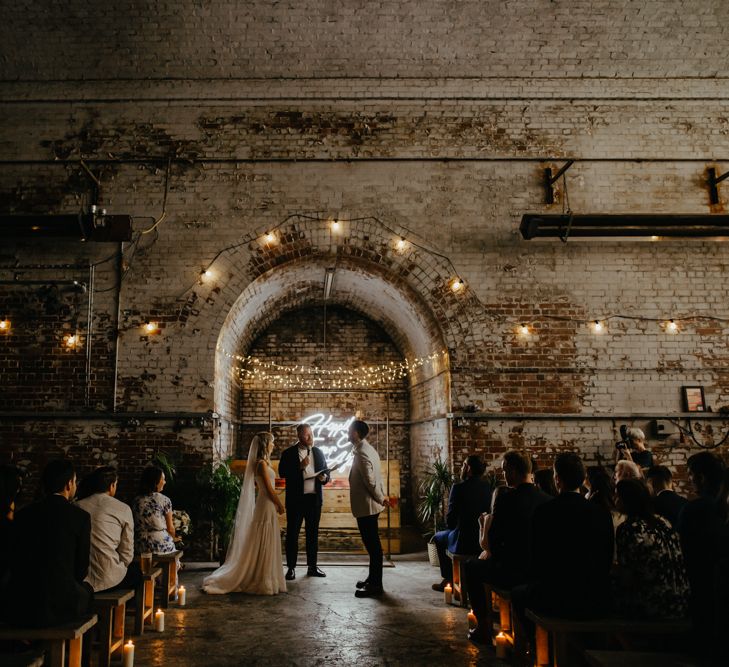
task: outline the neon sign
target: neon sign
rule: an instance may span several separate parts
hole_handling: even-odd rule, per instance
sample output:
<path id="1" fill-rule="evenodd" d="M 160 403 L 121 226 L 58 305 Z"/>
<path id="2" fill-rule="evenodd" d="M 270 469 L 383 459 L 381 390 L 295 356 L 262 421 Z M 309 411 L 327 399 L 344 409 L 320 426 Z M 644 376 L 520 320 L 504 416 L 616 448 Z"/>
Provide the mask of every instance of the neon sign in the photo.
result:
<path id="1" fill-rule="evenodd" d="M 348 429 L 356 417 L 352 417 L 345 421 L 335 421 L 331 414 L 316 413 L 303 419 L 300 423 L 308 424 L 312 428 L 314 444 L 321 449 L 330 467 L 338 463 L 342 464 L 338 472 L 347 473 L 351 466 L 351 460 L 350 456 L 351 448 L 349 441 Z"/>

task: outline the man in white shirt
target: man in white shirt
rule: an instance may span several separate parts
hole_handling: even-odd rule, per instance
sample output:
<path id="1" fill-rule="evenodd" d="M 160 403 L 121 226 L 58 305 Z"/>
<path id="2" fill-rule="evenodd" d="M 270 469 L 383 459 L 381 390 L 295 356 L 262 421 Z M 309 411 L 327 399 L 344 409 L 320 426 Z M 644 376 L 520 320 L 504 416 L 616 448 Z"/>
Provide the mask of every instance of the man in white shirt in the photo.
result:
<path id="1" fill-rule="evenodd" d="M 95 593 L 118 587 L 134 588 L 141 578 L 141 573 L 137 567 L 130 567 L 134 553 L 133 515 L 129 506 L 115 498 L 118 482 L 117 471 L 112 467 L 107 466 L 96 469 L 92 474 L 91 483 L 92 495 L 78 501 L 77 505 L 91 516 L 91 542 L 89 570 L 85 580 L 92 586 Z"/>
<path id="2" fill-rule="evenodd" d="M 356 420 L 349 427 L 349 438 L 353 446 L 354 456 L 349 476 L 351 510 L 356 519 L 364 545 L 369 555 L 369 573 L 367 579 L 357 582 L 356 597 L 367 597 L 380 596 L 384 592 L 382 584 L 383 554 L 378 531 L 378 518 L 383 509 L 391 504 L 385 495 L 382 479 L 380 460 L 378 453 L 365 439 L 369 431 L 368 425 L 364 421 Z"/>

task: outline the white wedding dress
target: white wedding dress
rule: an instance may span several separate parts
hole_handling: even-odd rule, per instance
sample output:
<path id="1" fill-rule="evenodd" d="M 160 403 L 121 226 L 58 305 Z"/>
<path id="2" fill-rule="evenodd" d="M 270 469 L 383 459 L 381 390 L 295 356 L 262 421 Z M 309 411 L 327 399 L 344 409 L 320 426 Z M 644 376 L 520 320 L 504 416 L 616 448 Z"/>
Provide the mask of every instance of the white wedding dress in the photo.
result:
<path id="1" fill-rule="evenodd" d="M 259 488 L 257 499 L 254 500 L 253 480 L 256 476 L 254 469 L 257 465 L 251 464 L 247 466 L 236 517 L 236 521 L 224 565 L 203 580 L 203 591 L 212 594 L 223 594 L 233 592 L 240 592 L 259 595 L 274 595 L 287 590 L 283 571 L 280 528 L 276 507 L 263 486 L 263 481 L 257 481 Z M 266 464 L 266 472 L 273 488 L 275 484 L 275 474 L 272 468 Z M 250 451 L 248 462 L 257 461 L 256 451 Z"/>

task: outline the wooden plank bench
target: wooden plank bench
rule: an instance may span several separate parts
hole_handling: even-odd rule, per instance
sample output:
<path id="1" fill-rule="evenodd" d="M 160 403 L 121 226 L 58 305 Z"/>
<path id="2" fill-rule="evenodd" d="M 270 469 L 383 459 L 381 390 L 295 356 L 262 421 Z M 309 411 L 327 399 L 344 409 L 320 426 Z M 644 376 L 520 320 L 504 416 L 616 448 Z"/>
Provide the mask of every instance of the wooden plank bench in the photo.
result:
<path id="1" fill-rule="evenodd" d="M 691 624 L 689 620 L 660 620 L 650 621 L 612 617 L 583 620 L 567 619 L 543 616 L 527 608 L 526 616 L 536 624 L 536 667 L 565 667 L 569 665 L 569 636 L 586 633 L 620 637 L 630 635 L 679 635 L 691 632 Z"/>
<path id="2" fill-rule="evenodd" d="M 178 579 L 177 575 L 179 562 L 183 555 L 184 551 L 178 551 L 168 554 L 153 555 L 153 566 L 162 568 L 162 572 L 161 587 L 159 588 L 160 598 L 160 606 L 165 609 L 168 608 L 170 600 L 176 598 L 178 587 Z"/>
<path id="3" fill-rule="evenodd" d="M 112 657 L 116 655 L 121 657 L 123 653 L 123 646 L 125 635 L 125 623 L 126 603 L 135 596 L 135 591 L 131 589 L 121 589 L 94 594 L 94 610 L 99 618 L 99 634 L 100 646 L 98 667 L 109 667 Z"/>
<path id="4" fill-rule="evenodd" d="M 47 664 L 51 667 L 65 667 L 66 655 L 68 655 L 68 667 L 81 667 L 82 639 L 84 634 L 97 624 L 97 615 L 90 615 L 78 620 L 56 626 L 44 628 L 21 628 L 4 625 L 0 626 L 0 640 L 31 641 L 41 641 L 47 646 Z"/>
<path id="5" fill-rule="evenodd" d="M 465 561 L 474 556 L 468 555 L 455 554 L 447 551 L 447 556 L 452 560 L 453 580 L 453 599 L 459 603 L 461 607 L 468 607 L 468 596 L 465 578 Z"/>
<path id="6" fill-rule="evenodd" d="M 154 621 L 154 592 L 156 580 L 162 575 L 162 569 L 158 567 L 152 569 L 148 574 L 142 574 L 142 578 L 134 592 L 134 603 L 133 607 L 135 615 L 134 630 L 134 635 L 141 635 L 144 633 L 145 625 L 152 625 Z"/>

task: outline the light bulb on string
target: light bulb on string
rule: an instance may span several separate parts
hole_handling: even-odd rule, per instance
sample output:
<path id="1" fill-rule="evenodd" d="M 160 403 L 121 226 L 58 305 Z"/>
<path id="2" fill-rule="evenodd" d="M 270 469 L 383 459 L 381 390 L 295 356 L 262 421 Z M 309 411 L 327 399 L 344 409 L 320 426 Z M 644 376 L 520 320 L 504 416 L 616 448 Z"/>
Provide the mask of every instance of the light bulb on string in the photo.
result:
<path id="1" fill-rule="evenodd" d="M 5 318 L 5 319 L 0 320 L 0 333 L 4 333 L 8 332 L 11 328 L 11 322 L 9 319 Z"/>
<path id="2" fill-rule="evenodd" d="M 149 321 L 144 325 L 144 329 L 146 333 L 151 334 L 155 333 L 157 332 L 159 328 L 157 323 L 153 321 Z"/>
<path id="3" fill-rule="evenodd" d="M 674 319 L 670 319 L 667 323 L 666 326 L 666 330 L 670 333 L 677 333 L 678 331 L 678 326 Z"/>
<path id="4" fill-rule="evenodd" d="M 527 323 L 521 323 L 519 326 L 518 330 L 520 334 L 524 335 L 528 335 L 530 333 L 530 329 Z"/>
<path id="5" fill-rule="evenodd" d="M 276 235 L 271 231 L 264 233 L 264 239 L 267 244 L 273 244 L 276 240 Z"/>
<path id="6" fill-rule="evenodd" d="M 604 327 L 603 323 L 599 320 L 595 320 L 593 323 L 593 331 L 596 333 L 602 333 L 604 329 Z"/>
<path id="7" fill-rule="evenodd" d="M 459 278 L 461 277 L 456 277 L 452 280 L 451 285 L 451 290 L 455 293 L 456 293 L 463 289 L 464 285 L 464 282 Z"/>
<path id="8" fill-rule="evenodd" d="M 341 230 L 341 222 L 337 219 L 336 218 L 331 221 L 330 226 L 331 231 L 337 233 Z"/>
<path id="9" fill-rule="evenodd" d="M 400 252 L 403 252 L 407 246 L 407 242 L 404 237 L 400 237 L 396 242 L 395 245 L 396 249 Z"/>

